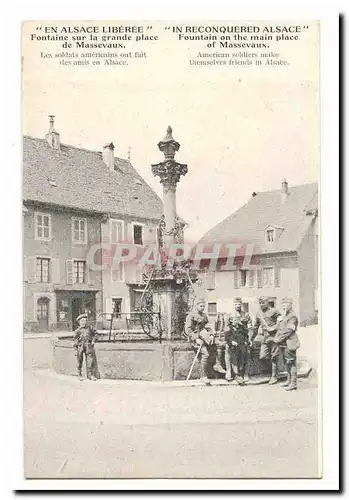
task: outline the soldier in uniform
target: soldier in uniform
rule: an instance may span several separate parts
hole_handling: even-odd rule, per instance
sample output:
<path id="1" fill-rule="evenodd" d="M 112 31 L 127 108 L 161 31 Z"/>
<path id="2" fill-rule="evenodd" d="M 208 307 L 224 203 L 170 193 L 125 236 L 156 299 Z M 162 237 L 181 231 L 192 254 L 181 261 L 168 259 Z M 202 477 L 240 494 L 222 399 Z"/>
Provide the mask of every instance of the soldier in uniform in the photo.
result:
<path id="1" fill-rule="evenodd" d="M 87 326 L 87 314 L 80 314 L 77 319 L 79 323 L 79 327 L 75 330 L 74 335 L 73 347 L 76 351 L 77 361 L 77 370 L 80 380 L 82 380 L 82 368 L 85 353 L 86 360 L 87 378 L 91 380 L 97 380 L 93 373 L 93 370 L 96 358 L 94 345 L 97 335 L 97 331 L 91 326 Z"/>
<path id="2" fill-rule="evenodd" d="M 188 339 L 196 349 L 200 349 L 200 370 L 201 379 L 206 385 L 210 385 L 210 377 L 212 376 L 213 366 L 215 362 L 216 356 L 215 334 L 209 324 L 208 317 L 204 311 L 205 309 L 205 299 L 198 299 L 194 310 L 187 315 L 184 331 Z"/>
<path id="3" fill-rule="evenodd" d="M 278 324 L 278 329 L 274 339 L 274 343 L 279 346 L 280 346 L 287 372 L 287 381 L 282 385 L 286 391 L 297 390 L 297 355 L 296 357 L 297 350 L 300 346 L 299 339 L 297 333 L 298 323 L 298 319 L 293 310 L 293 303 L 292 299 L 284 298 L 281 303 L 281 307 L 282 313 L 281 320 Z"/>
<path id="4" fill-rule="evenodd" d="M 278 327 L 278 319 L 280 316 L 279 312 L 274 308 L 270 306 L 268 297 L 260 297 L 259 299 L 260 311 L 257 313 L 253 329 L 253 333 L 251 337 L 251 343 L 260 331 L 262 338 L 260 350 L 260 359 L 264 361 L 271 361 L 271 377 L 269 381 L 269 385 L 277 384 L 277 361 L 279 354 L 279 346 L 275 343 L 273 341 L 275 335 Z"/>
<path id="5" fill-rule="evenodd" d="M 235 376 L 236 382 L 240 385 L 244 385 L 245 381 L 244 380 L 248 356 L 248 351 L 250 343 L 249 337 L 249 333 L 252 327 L 252 322 L 249 313 L 242 310 L 242 299 L 237 296 L 234 300 L 234 310 L 232 314 L 228 316 L 226 324 L 225 334 L 226 342 L 225 358 L 226 364 L 226 381 L 232 381 Z M 233 369 L 233 373 L 234 377 L 232 377 L 232 367 Z"/>
<path id="6" fill-rule="evenodd" d="M 226 341 L 225 334 L 225 314 L 221 313 L 218 313 L 217 318 L 215 322 L 215 341 L 217 352 L 216 356 L 216 360 L 213 368 L 217 372 L 225 376 L 226 372 L 223 366 L 225 362 Z"/>

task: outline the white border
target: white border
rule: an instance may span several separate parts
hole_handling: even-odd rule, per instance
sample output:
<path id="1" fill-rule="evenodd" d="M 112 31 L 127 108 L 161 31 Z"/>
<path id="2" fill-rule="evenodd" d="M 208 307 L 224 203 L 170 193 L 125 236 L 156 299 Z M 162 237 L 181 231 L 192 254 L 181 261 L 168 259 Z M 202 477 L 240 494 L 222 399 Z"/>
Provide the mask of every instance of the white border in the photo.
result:
<path id="1" fill-rule="evenodd" d="M 6 285 L 2 290 L 1 302 L 6 312 L 3 328 L 9 333 L 6 338 L 11 354 L 4 357 L 5 390 L 2 417 L 7 421 L 0 426 L 5 433 L 1 450 L 6 450 L 6 462 L 1 469 L 6 472 L 4 487 L 8 494 L 12 489 L 89 490 L 133 489 L 137 490 L 182 489 L 190 490 L 203 489 L 297 490 L 301 489 L 322 490 L 337 489 L 339 464 L 338 445 L 338 333 L 339 329 L 338 316 L 338 237 L 339 233 L 338 204 L 338 88 L 338 13 L 346 4 L 332 1 L 324 5 L 295 0 L 288 5 L 277 3 L 267 5 L 263 2 L 245 2 L 239 7 L 232 2 L 223 4 L 217 0 L 208 4 L 187 1 L 142 3 L 129 1 L 120 5 L 115 2 L 89 5 L 84 2 L 74 3 L 62 0 L 58 3 L 30 4 L 11 2 L 3 19 L 3 67 L 6 71 L 6 78 L 1 80 L 5 86 L 5 129 L 6 143 L 3 147 L 11 173 L 2 184 L 2 213 L 6 213 L 4 234 L 13 235 L 11 243 L 11 265 L 5 264 L 3 278 Z M 22 316 L 20 312 L 18 297 L 22 295 L 21 272 L 18 263 L 22 257 L 21 252 L 21 163 L 20 92 L 20 19 L 98 19 L 102 18 L 139 20 L 178 19 L 194 20 L 199 19 L 318 19 L 321 23 L 321 151 L 322 245 L 322 303 L 326 305 L 322 317 L 324 349 L 323 370 L 324 439 L 323 444 L 324 476 L 322 480 L 157 480 L 107 480 L 39 480 L 24 481 L 22 474 L 23 455 L 22 450 L 22 359 Z M 9 250 L 4 243 L 1 250 L 3 263 L 8 263 Z M 18 211 L 8 209 L 13 206 L 18 199 Z"/>

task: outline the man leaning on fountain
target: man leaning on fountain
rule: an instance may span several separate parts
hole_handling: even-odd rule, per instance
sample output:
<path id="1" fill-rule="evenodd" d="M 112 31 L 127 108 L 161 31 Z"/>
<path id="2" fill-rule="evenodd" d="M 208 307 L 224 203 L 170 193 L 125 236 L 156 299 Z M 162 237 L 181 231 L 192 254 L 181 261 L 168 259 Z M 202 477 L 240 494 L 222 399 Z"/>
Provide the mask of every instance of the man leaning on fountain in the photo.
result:
<path id="1" fill-rule="evenodd" d="M 205 308 L 205 300 L 201 298 L 196 301 L 196 306 L 193 311 L 188 314 L 185 325 L 185 333 L 188 339 L 196 349 L 200 349 L 200 375 L 201 379 L 206 385 L 210 385 L 210 378 L 212 378 L 214 369 L 213 368 L 216 358 L 215 334 L 210 325 L 207 314 L 204 312 Z"/>

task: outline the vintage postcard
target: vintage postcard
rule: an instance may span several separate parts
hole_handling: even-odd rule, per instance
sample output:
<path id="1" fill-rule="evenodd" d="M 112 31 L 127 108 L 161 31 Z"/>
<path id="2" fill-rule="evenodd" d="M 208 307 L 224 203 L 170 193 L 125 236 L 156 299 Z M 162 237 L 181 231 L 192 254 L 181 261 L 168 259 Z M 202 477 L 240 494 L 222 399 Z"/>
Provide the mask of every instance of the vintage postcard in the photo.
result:
<path id="1" fill-rule="evenodd" d="M 24 474 L 27 479 L 314 479 L 322 477 L 321 342 L 320 205 L 319 22 L 306 20 L 189 21 L 25 21 L 22 26 L 23 248 L 24 413 Z"/>

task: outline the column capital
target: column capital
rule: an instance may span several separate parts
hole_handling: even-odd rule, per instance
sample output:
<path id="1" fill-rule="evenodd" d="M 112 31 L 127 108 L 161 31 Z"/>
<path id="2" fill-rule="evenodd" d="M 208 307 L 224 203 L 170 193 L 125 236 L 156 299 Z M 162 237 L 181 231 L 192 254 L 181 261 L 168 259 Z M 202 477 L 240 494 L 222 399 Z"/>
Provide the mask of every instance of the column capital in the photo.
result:
<path id="1" fill-rule="evenodd" d="M 186 164 L 179 163 L 174 160 L 168 160 L 152 165 L 152 172 L 154 176 L 159 176 L 160 182 L 165 186 L 171 188 L 175 188 L 180 179 L 180 177 L 186 175 L 188 168 Z"/>

